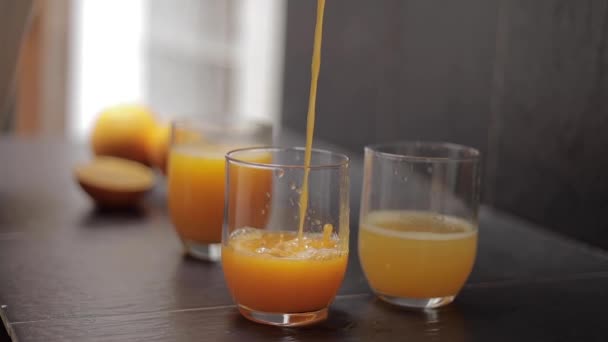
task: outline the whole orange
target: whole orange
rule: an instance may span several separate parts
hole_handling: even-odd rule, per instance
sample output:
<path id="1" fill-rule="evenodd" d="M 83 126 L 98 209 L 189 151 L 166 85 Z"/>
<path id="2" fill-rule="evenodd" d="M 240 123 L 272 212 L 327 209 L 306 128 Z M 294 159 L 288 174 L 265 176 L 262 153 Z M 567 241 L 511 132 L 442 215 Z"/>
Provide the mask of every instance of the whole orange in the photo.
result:
<path id="1" fill-rule="evenodd" d="M 145 164 L 149 164 L 148 153 L 148 144 L 149 138 L 156 126 L 156 124 L 153 113 L 145 106 L 134 104 L 128 104 L 109 107 L 101 112 L 94 126 L 91 137 L 91 142 L 93 150 L 96 155 L 114 156 L 128 159 L 140 162 Z"/>
<path id="2" fill-rule="evenodd" d="M 170 144 L 170 125 L 166 124 L 157 124 L 149 136 L 148 147 L 148 158 L 151 165 L 161 170 L 166 175 L 166 166 L 168 157 L 168 153 Z"/>

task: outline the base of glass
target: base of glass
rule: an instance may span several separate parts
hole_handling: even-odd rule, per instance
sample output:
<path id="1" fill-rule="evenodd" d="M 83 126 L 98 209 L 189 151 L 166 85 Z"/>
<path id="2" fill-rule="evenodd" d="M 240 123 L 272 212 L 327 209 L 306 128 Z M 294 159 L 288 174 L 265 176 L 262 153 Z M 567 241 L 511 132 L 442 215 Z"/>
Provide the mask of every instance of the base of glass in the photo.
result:
<path id="1" fill-rule="evenodd" d="M 207 261 L 211 261 L 215 262 L 221 260 L 221 243 L 200 243 L 189 240 L 183 239 L 182 241 L 184 248 L 185 252 L 190 256 L 197 259 Z"/>
<path id="2" fill-rule="evenodd" d="M 328 307 L 317 311 L 298 313 L 272 313 L 257 311 L 239 304 L 238 309 L 243 316 L 248 319 L 255 322 L 269 325 L 285 327 L 294 327 L 310 325 L 320 322 L 326 319 L 328 315 Z"/>
<path id="3" fill-rule="evenodd" d="M 450 303 L 454 300 L 455 296 L 436 297 L 430 298 L 409 298 L 392 296 L 379 293 L 376 293 L 379 298 L 384 301 L 391 304 L 407 308 L 422 309 L 429 309 L 441 307 L 446 305 Z"/>

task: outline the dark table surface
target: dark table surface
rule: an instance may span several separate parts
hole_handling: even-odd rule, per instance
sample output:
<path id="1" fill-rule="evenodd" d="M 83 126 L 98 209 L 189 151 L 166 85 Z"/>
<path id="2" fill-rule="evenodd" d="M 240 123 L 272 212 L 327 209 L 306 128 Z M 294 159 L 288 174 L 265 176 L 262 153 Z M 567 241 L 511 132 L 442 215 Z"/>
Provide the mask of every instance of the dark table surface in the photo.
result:
<path id="1" fill-rule="evenodd" d="M 1 317 L 8 332 L 18 341 L 225 341 L 283 340 L 288 341 L 329 340 L 486 341 L 608 341 L 608 317 L 604 309 L 608 304 L 608 253 L 565 238 L 486 206 L 481 211 L 479 252 L 473 274 L 455 302 L 447 307 L 430 311 L 406 311 L 384 304 L 371 295 L 358 263 L 355 244 L 361 165 L 360 158 L 354 158 L 352 164 L 351 216 L 352 228 L 351 254 L 346 278 L 327 321 L 316 326 L 294 329 L 270 327 L 252 323 L 239 316 L 224 283 L 221 265 L 198 262 L 184 256 L 166 213 L 165 190 L 161 183 L 148 197 L 140 209 L 121 213 L 99 212 L 73 181 L 71 170 L 76 163 L 89 158 L 86 149 L 65 142 L 0 138 L 0 291 Z M 300 138 L 284 134 L 284 142 L 293 143 Z"/>

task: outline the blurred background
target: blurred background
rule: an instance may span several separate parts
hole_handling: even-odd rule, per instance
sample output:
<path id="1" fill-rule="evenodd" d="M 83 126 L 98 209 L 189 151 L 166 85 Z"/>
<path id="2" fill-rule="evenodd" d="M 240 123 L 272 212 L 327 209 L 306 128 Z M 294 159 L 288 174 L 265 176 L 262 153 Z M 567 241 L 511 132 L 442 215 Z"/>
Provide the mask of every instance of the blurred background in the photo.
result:
<path id="1" fill-rule="evenodd" d="M 32 0 L 26 1 L 3 1 L 3 15 L 27 13 L 28 23 L 20 28 L 13 25 L 13 30 L 23 29 L 23 39 L 12 97 L 5 106 L 3 129 L 21 135 L 57 135 L 72 139 L 82 139 L 87 136 L 98 113 L 106 107 L 120 103 L 141 103 L 150 106 L 158 115 L 167 119 L 184 116 L 231 114 L 241 116 L 276 120 L 280 111 L 285 11 L 286 1 L 222 0 L 135 0 L 131 1 L 109 0 Z"/>
<path id="2" fill-rule="evenodd" d="M 329 0 L 327 6 L 315 137 L 340 145 L 357 155 L 367 143 L 398 140 L 444 140 L 478 147 L 484 155 L 483 202 L 596 246 L 608 248 L 608 155 L 608 77 L 608 1 L 463 0 L 455 2 L 427 0 Z M 97 114 L 105 107 L 124 102 L 146 103 L 162 118 L 211 114 L 262 118 L 299 133 L 305 129 L 314 21 L 315 1 L 294 0 L 78 0 L 0 1 L 0 14 L 4 28 L 0 33 L 0 127 L 2 134 L 23 137 L 53 137 L 78 141 L 85 139 Z"/>

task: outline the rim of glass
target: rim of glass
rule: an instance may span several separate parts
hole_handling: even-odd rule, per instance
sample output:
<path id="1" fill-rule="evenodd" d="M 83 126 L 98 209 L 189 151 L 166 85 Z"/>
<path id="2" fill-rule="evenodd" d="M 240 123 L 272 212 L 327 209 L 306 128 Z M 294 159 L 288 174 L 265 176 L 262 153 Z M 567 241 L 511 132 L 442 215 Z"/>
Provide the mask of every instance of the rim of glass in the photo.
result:
<path id="1" fill-rule="evenodd" d="M 383 143 L 368 145 L 364 147 L 365 152 L 369 151 L 378 156 L 385 158 L 397 160 L 403 160 L 421 162 L 454 162 L 475 161 L 479 160 L 480 152 L 475 148 L 464 145 L 454 143 L 437 141 L 399 141 L 395 142 Z M 433 147 L 443 149 L 447 151 L 464 152 L 462 156 L 441 156 L 443 157 L 412 155 L 395 153 L 383 151 L 381 150 L 393 147 L 401 147 L 413 147 L 417 148 L 424 147 Z"/>
<path id="2" fill-rule="evenodd" d="M 317 164 L 313 164 L 308 167 L 304 165 L 292 164 L 281 164 L 267 163 L 253 162 L 241 159 L 239 159 L 235 154 L 246 152 L 283 152 L 292 151 L 305 152 L 305 147 L 287 147 L 265 146 L 259 147 L 249 147 L 232 150 L 226 153 L 225 157 L 228 162 L 259 168 L 274 169 L 288 168 L 289 169 L 321 169 L 340 168 L 348 165 L 351 159 L 345 154 L 322 149 L 313 148 L 311 153 L 317 153 L 335 156 L 341 159 L 339 162 Z"/>
<path id="3" fill-rule="evenodd" d="M 266 120 L 254 118 L 246 118 L 230 116 L 215 116 L 213 117 L 203 117 L 199 118 L 187 117 L 176 118 L 170 121 L 172 127 L 176 127 L 194 130 L 212 130 L 216 131 L 229 130 L 233 130 L 239 132 L 252 132 L 258 130 L 272 128 L 273 126 L 272 122 Z"/>

